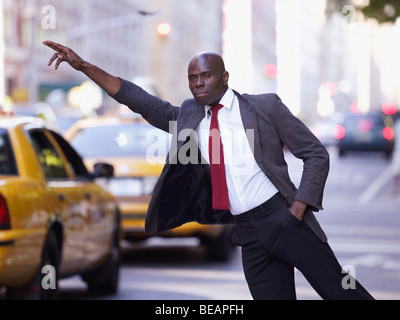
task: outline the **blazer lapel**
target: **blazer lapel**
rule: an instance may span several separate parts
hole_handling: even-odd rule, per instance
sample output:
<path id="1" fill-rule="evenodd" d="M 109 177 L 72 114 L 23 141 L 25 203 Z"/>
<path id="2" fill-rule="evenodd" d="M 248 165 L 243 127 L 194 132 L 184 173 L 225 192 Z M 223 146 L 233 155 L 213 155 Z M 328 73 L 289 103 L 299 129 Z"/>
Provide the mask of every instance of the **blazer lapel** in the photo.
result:
<path id="1" fill-rule="evenodd" d="M 193 103 L 187 106 L 185 111 L 185 115 L 182 119 L 178 119 L 180 120 L 178 124 L 178 132 L 183 129 L 195 129 L 199 122 L 203 119 L 205 115 L 205 111 L 204 107 L 201 106 L 194 102 Z"/>
<path id="2" fill-rule="evenodd" d="M 196 149 L 197 147 L 197 139 L 195 134 L 195 130 L 197 126 L 204 117 L 205 113 L 204 108 L 194 102 L 189 105 L 184 107 L 185 111 L 182 110 L 172 130 L 172 137 L 168 160 L 169 163 L 178 163 L 178 152 L 181 147 L 187 142 L 191 139 L 196 139 Z"/>
<path id="3" fill-rule="evenodd" d="M 243 124 L 246 132 L 247 138 L 251 147 L 256 161 L 260 167 L 263 167 L 262 154 L 261 147 L 259 130 L 256 115 L 255 107 L 253 103 L 252 103 L 236 92 L 235 93 L 238 98 L 240 110 Z"/>
<path id="4" fill-rule="evenodd" d="M 188 130 L 188 133 L 191 135 L 205 115 L 205 109 L 195 103 L 194 103 L 187 107 L 188 109 L 185 113 L 185 117 L 179 121 L 177 122 L 177 126 L 178 134 L 184 130 Z M 187 141 L 179 141 L 178 139 L 178 149 Z"/>

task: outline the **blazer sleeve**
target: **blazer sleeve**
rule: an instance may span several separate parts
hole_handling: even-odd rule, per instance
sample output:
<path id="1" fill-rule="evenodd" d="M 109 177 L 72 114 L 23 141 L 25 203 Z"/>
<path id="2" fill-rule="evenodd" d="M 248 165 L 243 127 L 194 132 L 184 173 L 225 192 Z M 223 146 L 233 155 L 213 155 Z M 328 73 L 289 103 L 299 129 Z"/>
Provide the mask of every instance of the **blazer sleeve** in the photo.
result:
<path id="1" fill-rule="evenodd" d="M 124 79 L 121 79 L 121 89 L 114 95 L 110 97 L 114 98 L 118 102 L 125 105 L 134 112 L 141 114 L 144 119 L 154 126 L 163 130 L 169 132 L 170 121 L 176 121 L 180 108 L 172 105 L 168 102 L 150 94 L 135 84 Z"/>
<path id="2" fill-rule="evenodd" d="M 274 124 L 283 144 L 287 147 L 292 154 L 303 161 L 303 171 L 300 183 L 294 199 L 307 203 L 313 211 L 323 210 L 322 199 L 326 181 L 329 171 L 329 154 L 326 149 L 322 144 L 300 119 L 293 115 L 287 107 L 275 93 L 274 98 L 273 108 L 271 112 L 271 117 Z"/>

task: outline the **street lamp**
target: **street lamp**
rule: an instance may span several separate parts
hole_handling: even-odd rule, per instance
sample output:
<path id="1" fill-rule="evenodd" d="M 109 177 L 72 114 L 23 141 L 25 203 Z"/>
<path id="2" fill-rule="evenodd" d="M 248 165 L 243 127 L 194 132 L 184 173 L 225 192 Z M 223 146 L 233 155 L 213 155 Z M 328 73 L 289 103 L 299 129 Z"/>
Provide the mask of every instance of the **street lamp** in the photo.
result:
<path id="1" fill-rule="evenodd" d="M 157 32 L 161 37 L 165 37 L 169 35 L 171 33 L 172 29 L 171 25 L 167 22 L 162 22 L 157 25 Z"/>

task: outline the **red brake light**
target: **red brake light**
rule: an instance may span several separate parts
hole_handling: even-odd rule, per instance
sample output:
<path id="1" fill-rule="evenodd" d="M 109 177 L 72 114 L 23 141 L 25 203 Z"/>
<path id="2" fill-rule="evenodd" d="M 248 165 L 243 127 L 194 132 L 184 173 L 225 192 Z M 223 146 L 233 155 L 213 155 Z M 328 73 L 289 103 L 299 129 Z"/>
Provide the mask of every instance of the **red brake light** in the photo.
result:
<path id="1" fill-rule="evenodd" d="M 385 127 L 383 130 L 383 134 L 384 138 L 388 140 L 392 140 L 394 137 L 394 131 L 393 129 L 389 127 Z"/>
<path id="2" fill-rule="evenodd" d="M 336 125 L 334 128 L 334 137 L 339 140 L 344 138 L 346 132 L 345 128 L 341 125 Z"/>
<path id="3" fill-rule="evenodd" d="M 10 229 L 10 218 L 8 209 L 6 201 L 4 197 L 0 193 L 0 230 L 3 230 Z"/>

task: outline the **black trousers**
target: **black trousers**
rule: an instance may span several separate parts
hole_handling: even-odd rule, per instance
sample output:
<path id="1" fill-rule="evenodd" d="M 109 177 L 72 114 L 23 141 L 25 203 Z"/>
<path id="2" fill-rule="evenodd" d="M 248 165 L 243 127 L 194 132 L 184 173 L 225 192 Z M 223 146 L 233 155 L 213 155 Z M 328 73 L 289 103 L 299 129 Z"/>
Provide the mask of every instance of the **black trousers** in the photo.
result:
<path id="1" fill-rule="evenodd" d="M 279 193 L 265 203 L 250 211 L 236 217 L 236 226 L 231 238 L 234 244 L 242 247 L 242 257 L 244 272 L 252 297 L 256 300 L 296 300 L 294 267 L 298 269 L 305 277 L 310 284 L 323 299 L 342 300 L 370 300 L 374 299 L 362 285 L 348 274 L 342 273 L 342 268 L 335 256 L 328 243 L 321 241 L 306 224 L 295 218 L 288 209 L 284 199 Z M 342 285 L 353 283 L 356 285 Z"/>

